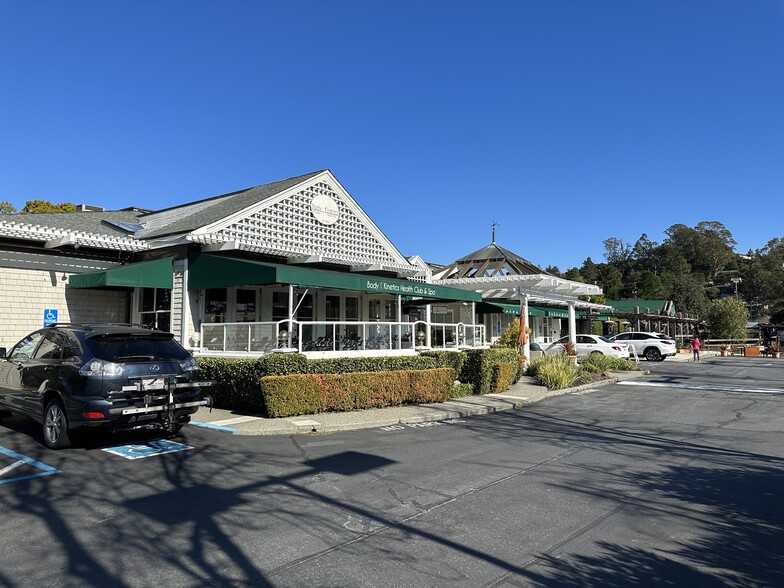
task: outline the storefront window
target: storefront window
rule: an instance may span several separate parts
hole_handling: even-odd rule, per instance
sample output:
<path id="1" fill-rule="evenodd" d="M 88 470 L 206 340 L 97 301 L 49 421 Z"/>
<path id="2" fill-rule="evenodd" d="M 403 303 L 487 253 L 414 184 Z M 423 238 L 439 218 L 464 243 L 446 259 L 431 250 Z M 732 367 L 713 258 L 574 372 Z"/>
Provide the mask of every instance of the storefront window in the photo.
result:
<path id="1" fill-rule="evenodd" d="M 306 294 L 299 305 L 297 312 L 297 319 L 302 320 L 313 320 L 314 313 L 313 312 L 313 296 L 310 294 Z"/>
<path id="2" fill-rule="evenodd" d="M 359 298 L 355 297 L 345 297 L 345 317 L 347 321 L 355 320 L 359 320 Z"/>
<path id="3" fill-rule="evenodd" d="M 272 317 L 273 321 L 283 320 L 288 318 L 288 292 L 273 292 Z"/>
<path id="4" fill-rule="evenodd" d="M 171 307 L 171 291 L 167 289 L 144 288 L 140 290 L 139 303 L 139 320 L 143 325 L 165 331 L 170 331 L 171 327 L 171 319 L 170 315 Z"/>
<path id="5" fill-rule="evenodd" d="M 235 322 L 252 322 L 256 321 L 256 290 L 239 289 L 236 291 L 235 312 Z"/>
<path id="6" fill-rule="evenodd" d="M 396 321 L 397 313 L 397 304 L 396 300 L 387 300 L 384 305 L 385 311 L 385 321 L 390 322 Z"/>
<path id="7" fill-rule="evenodd" d="M 326 320 L 331 321 L 335 321 L 340 320 L 340 297 L 329 295 L 325 297 L 325 314 Z"/>
<path id="8" fill-rule="evenodd" d="M 379 321 L 381 317 L 381 301 L 377 299 L 369 300 L 368 305 L 369 316 L 368 317 L 370 321 Z"/>
<path id="9" fill-rule="evenodd" d="M 225 322 L 227 303 L 227 293 L 226 289 L 207 289 L 205 295 L 205 323 L 221 323 Z"/>

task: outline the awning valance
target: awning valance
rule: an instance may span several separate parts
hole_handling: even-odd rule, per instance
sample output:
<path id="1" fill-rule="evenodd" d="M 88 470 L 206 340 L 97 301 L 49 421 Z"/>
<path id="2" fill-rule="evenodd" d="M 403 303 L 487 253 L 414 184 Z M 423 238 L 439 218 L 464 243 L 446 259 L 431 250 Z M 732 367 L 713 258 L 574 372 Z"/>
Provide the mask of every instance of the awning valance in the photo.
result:
<path id="1" fill-rule="evenodd" d="M 163 288 L 173 289 L 173 280 L 172 257 L 157 260 L 135 263 L 101 271 L 73 275 L 69 277 L 67 288 L 134 287 Z"/>
<path id="2" fill-rule="evenodd" d="M 503 314 L 520 315 L 521 309 L 521 304 L 515 304 L 483 301 L 476 305 L 476 312 L 480 314 Z M 529 312 L 531 307 L 529 305 Z"/>
<path id="3" fill-rule="evenodd" d="M 301 287 L 315 287 L 339 290 L 350 290 L 454 301 L 481 302 L 481 295 L 476 292 L 405 280 L 313 269 L 203 254 L 199 254 L 190 259 L 188 278 L 188 289 L 193 290 L 238 286 L 242 285 L 279 284 L 293 285 Z"/>

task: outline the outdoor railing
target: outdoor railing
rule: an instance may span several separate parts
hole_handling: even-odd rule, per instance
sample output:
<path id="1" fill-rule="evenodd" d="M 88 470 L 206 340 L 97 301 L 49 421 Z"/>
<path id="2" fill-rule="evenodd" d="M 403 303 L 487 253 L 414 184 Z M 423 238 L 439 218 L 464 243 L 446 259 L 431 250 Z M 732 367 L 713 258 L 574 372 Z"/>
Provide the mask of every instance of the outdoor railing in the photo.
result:
<path id="1" fill-rule="evenodd" d="M 281 320 L 272 322 L 236 323 L 215 323 L 203 324 L 200 335 L 200 351 L 205 352 L 264 354 L 281 348 L 294 349 L 300 352 L 349 352 L 411 350 L 421 347 L 433 349 L 451 349 L 480 347 L 484 345 L 485 325 L 467 325 L 463 323 L 445 324 L 429 324 L 422 321 L 406 322 L 350 321 L 295 321 Z M 430 337 L 429 346 L 427 334 L 429 330 Z"/>

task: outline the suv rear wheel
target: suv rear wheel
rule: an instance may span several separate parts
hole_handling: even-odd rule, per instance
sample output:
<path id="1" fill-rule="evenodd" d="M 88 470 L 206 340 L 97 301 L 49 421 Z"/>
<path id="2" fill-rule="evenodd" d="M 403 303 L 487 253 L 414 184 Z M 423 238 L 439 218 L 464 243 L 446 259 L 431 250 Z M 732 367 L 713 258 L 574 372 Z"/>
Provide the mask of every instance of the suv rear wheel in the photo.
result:
<path id="1" fill-rule="evenodd" d="M 62 405 L 59 400 L 54 399 L 49 401 L 46 405 L 44 413 L 43 434 L 45 445 L 52 449 L 60 449 L 70 447 L 70 439 L 68 433 L 68 422 Z"/>
<path id="2" fill-rule="evenodd" d="M 644 355 L 647 361 L 661 361 L 661 354 L 659 350 L 654 347 L 650 347 L 645 350 Z"/>

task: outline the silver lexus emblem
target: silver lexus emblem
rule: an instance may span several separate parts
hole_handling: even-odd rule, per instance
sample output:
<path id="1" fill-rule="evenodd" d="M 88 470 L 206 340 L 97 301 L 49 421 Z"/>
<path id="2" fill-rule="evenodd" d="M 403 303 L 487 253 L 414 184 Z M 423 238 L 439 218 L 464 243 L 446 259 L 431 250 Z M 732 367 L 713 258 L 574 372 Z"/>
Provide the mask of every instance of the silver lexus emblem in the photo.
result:
<path id="1" fill-rule="evenodd" d="M 161 369 L 160 368 L 157 364 L 154 364 L 149 367 L 149 369 L 152 371 L 157 372 Z"/>

